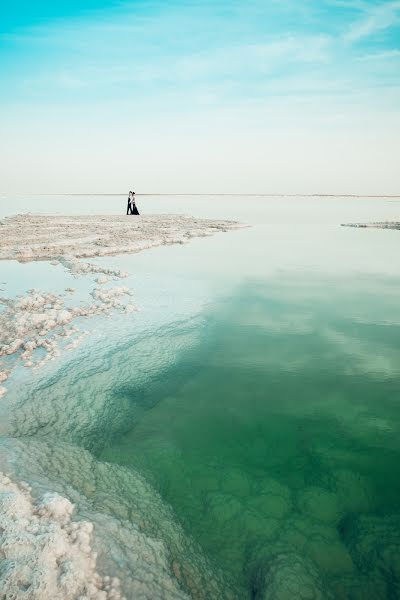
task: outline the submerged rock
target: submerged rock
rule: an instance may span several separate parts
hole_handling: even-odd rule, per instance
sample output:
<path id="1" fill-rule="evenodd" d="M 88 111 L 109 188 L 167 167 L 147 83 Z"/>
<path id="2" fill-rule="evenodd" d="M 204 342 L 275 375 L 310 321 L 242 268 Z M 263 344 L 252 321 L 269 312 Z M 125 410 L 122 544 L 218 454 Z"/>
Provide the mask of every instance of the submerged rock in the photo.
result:
<path id="1" fill-rule="evenodd" d="M 209 493 L 206 497 L 206 510 L 210 517 L 219 523 L 225 523 L 236 517 L 238 517 L 242 509 L 242 505 L 239 500 L 228 494 L 218 493 Z"/>
<path id="2" fill-rule="evenodd" d="M 373 590 L 374 586 L 382 587 L 382 577 L 385 583 L 385 598 L 400 598 L 400 515 L 393 515 L 384 517 L 368 516 L 349 517 L 342 522 L 340 526 L 342 537 L 347 545 L 355 563 L 361 573 L 369 578 Z"/>
<path id="3" fill-rule="evenodd" d="M 275 548 L 282 551 L 289 547 L 302 555 L 310 557 L 321 571 L 334 575 L 338 573 L 347 573 L 352 571 L 354 567 L 350 553 L 340 537 L 335 526 L 303 517 L 297 513 L 292 516 L 283 522 Z"/>
<path id="4" fill-rule="evenodd" d="M 291 552 L 274 555 L 268 562 L 260 568 L 253 582 L 253 597 L 257 600 L 333 600 L 333 596 L 330 590 L 325 587 L 320 574 L 313 562 L 305 557 Z"/>
<path id="5" fill-rule="evenodd" d="M 269 478 L 271 479 L 264 479 L 257 488 L 257 494 L 250 498 L 248 502 L 249 507 L 266 517 L 278 519 L 285 517 L 292 509 L 291 493 L 288 487 L 285 486 L 276 480 Z"/>
<path id="6" fill-rule="evenodd" d="M 340 513 L 338 501 L 336 494 L 317 487 L 309 487 L 300 492 L 297 500 L 300 511 L 312 519 L 324 522 L 338 523 L 340 517 Z"/>
<path id="7" fill-rule="evenodd" d="M 371 485 L 365 477 L 356 472 L 342 469 L 333 472 L 333 478 L 337 496 L 342 516 L 351 513 L 363 513 L 373 510 L 375 500 Z"/>

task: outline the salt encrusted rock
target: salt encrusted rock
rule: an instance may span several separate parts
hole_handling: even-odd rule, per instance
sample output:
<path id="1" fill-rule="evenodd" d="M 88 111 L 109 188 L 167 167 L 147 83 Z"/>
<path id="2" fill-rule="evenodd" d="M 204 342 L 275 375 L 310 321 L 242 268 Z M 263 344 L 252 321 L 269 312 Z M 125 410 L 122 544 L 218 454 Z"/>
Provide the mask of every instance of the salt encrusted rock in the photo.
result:
<path id="1" fill-rule="evenodd" d="M 98 315 L 109 314 L 116 309 L 126 312 L 131 312 L 135 308 L 130 304 L 126 305 L 123 301 L 124 297 L 131 295 L 131 290 L 122 286 L 105 290 L 97 288 L 93 291 L 92 295 L 95 301 L 90 304 L 71 308 L 65 306 L 63 298 L 59 295 L 32 289 L 24 296 L 18 296 L 14 299 L 0 297 L 0 302 L 6 307 L 0 314 L 0 357 L 12 357 L 13 363 L 10 369 L 0 371 L 0 384 L 7 380 L 14 367 L 23 360 L 25 367 L 41 367 L 50 361 L 55 359 L 60 353 L 60 342 L 63 338 L 75 336 L 65 349 L 71 349 L 76 347 L 87 333 L 77 336 L 78 330 L 72 322 L 79 317 L 89 318 Z M 35 360 L 36 353 L 39 349 L 45 352 L 44 357 Z M 5 395 L 6 389 L 1 387 L 0 395 Z"/>
<path id="2" fill-rule="evenodd" d="M 312 561 L 303 556 L 288 552 L 273 556 L 269 562 L 259 569 L 258 573 L 256 574 L 253 586 L 254 590 L 254 598 L 260 600 L 333 600 L 333 595 L 326 587 L 322 581 L 320 573 Z"/>
<path id="3" fill-rule="evenodd" d="M 0 371 L 0 383 L 2 383 L 7 380 L 9 376 L 9 372 L 7 371 Z"/>
<path id="4" fill-rule="evenodd" d="M 43 495 L 43 496 L 37 504 L 37 513 L 41 515 L 46 515 L 55 518 L 61 522 L 67 522 L 71 516 L 74 508 L 72 503 L 58 494 L 49 492 Z"/>
<path id="5" fill-rule="evenodd" d="M 110 306 L 115 307 L 120 306 L 121 302 L 120 300 L 122 296 L 128 295 L 130 290 L 124 286 L 122 287 L 117 287 L 110 289 L 105 289 L 95 288 L 91 294 L 95 300 L 99 301 L 106 306 Z"/>
<path id="6" fill-rule="evenodd" d="M 129 313 L 136 312 L 139 310 L 134 306 L 135 305 L 129 304 L 125 306 L 125 312 L 129 314 Z"/>
<path id="7" fill-rule="evenodd" d="M 122 600 L 118 578 L 103 577 L 96 571 L 96 559 L 90 547 L 94 524 L 86 522 L 73 523 L 71 519 L 74 507 L 70 501 L 56 493 L 47 493 L 37 501 L 32 498 L 29 485 L 25 483 L 15 484 L 0 472 L 0 547 L 1 597 L 7 599 L 29 598 L 29 600 L 78 600 L 84 598 L 88 600 Z"/>
<path id="8" fill-rule="evenodd" d="M 40 518 L 62 519 L 65 513 L 70 511 L 70 505 L 66 504 L 66 511 L 62 510 L 64 496 L 68 493 L 85 524 L 69 520 L 61 526 L 66 531 L 70 540 L 85 554 L 90 550 L 89 556 L 97 572 L 120 578 L 122 592 L 131 600 L 141 600 L 157 598 L 168 600 L 205 600 L 209 599 L 228 600 L 238 600 L 231 580 L 225 579 L 215 565 L 209 562 L 195 542 L 185 534 L 172 511 L 143 477 L 133 470 L 109 463 L 97 462 L 91 453 L 80 447 L 72 447 L 68 444 L 55 445 L 39 439 L 24 440 L 9 440 L 21 477 L 27 475 L 35 480 L 35 490 L 38 480 L 46 491 L 51 484 L 58 493 L 43 494 L 35 506 L 41 513 Z M 113 577 L 104 576 L 102 591 L 108 591 L 108 586 L 113 587 Z M 39 600 L 54 600 L 45 596 Z M 90 524 L 94 525 L 93 533 Z M 81 495 L 87 495 L 88 500 Z"/>
<path id="9" fill-rule="evenodd" d="M 107 280 L 107 276 L 111 277 L 115 280 L 128 277 L 129 274 L 118 269 L 113 269 L 105 267 L 100 265 L 96 265 L 78 260 L 73 257 L 63 258 L 61 261 L 64 267 L 69 270 L 74 277 L 93 274 L 105 274 L 103 279 Z M 106 281 L 101 282 L 106 284 Z"/>

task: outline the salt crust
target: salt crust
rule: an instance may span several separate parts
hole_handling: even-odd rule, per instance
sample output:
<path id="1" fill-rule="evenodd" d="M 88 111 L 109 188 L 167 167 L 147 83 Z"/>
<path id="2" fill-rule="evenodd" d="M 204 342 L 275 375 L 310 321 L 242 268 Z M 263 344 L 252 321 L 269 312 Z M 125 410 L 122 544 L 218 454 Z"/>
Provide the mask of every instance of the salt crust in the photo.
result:
<path id="1" fill-rule="evenodd" d="M 67 496 L 76 506 L 77 518 L 93 523 L 94 527 L 90 546 L 98 552 L 97 569 L 100 573 L 108 573 L 120 579 L 122 593 L 130 600 L 205 600 L 209 599 L 232 600 L 237 597 L 230 584 L 208 560 L 194 541 L 184 533 L 172 510 L 142 476 L 134 470 L 98 461 L 83 448 L 62 443 L 55 445 L 44 440 L 24 440 L 10 439 L 3 442 L 1 448 L 8 451 L 0 454 L 0 461 L 3 471 L 18 473 L 18 478 L 29 481 L 38 495 L 46 494 L 50 487 L 61 496 Z M 50 596 L 44 595 L 42 600 L 49 600 Z"/>
<path id="2" fill-rule="evenodd" d="M 29 290 L 27 294 L 13 299 L 0 297 L 0 302 L 5 308 L 0 314 L 0 360 L 0 384 L 4 383 L 18 364 L 22 364 L 28 368 L 39 368 L 59 356 L 61 347 L 68 350 L 74 348 L 80 343 L 87 332 L 81 332 L 73 322 L 80 317 L 88 318 L 100 315 L 106 315 L 116 310 L 128 313 L 134 311 L 135 307 L 130 303 L 122 302 L 125 299 L 133 294 L 127 286 L 119 286 L 109 289 L 95 288 L 91 293 L 94 301 L 84 306 L 70 308 L 66 306 L 63 297 L 58 294 L 47 293 L 34 289 Z M 6 394 L 6 388 L 2 386 L 0 390 L 0 396 Z M 42 355 L 37 357 L 39 349 Z M 68 338 L 72 339 L 66 344 Z"/>
<path id="3" fill-rule="evenodd" d="M 32 498 L 30 485 L 22 483 L 18 484 L 14 483 L 4 474 L 0 472 L 0 561 L 1 597 L 7 600 L 18 598 L 28 598 L 32 600 L 42 600 L 47 597 L 56 600 L 124 600 L 120 592 L 118 578 L 101 577 L 96 570 L 97 555 L 91 548 L 93 524 L 89 522 L 72 522 L 73 504 L 56 493 L 46 493 L 36 501 Z"/>
<path id="4" fill-rule="evenodd" d="M 390 229 L 399 230 L 400 228 L 400 222 L 396 221 L 392 222 L 388 221 L 387 222 L 383 222 L 361 223 L 346 223 L 341 225 L 345 227 L 366 228 Z"/>
<path id="5" fill-rule="evenodd" d="M 134 253 L 155 246 L 188 242 L 191 238 L 208 236 L 218 232 L 245 227 L 233 221 L 202 219 L 179 215 L 155 215 L 135 217 L 104 215 L 59 216 L 30 214 L 8 217 L 0 221 L 0 259 L 14 259 L 20 261 L 47 260 L 63 264 L 75 274 L 92 273 L 115 274 L 112 270 L 103 269 L 98 266 L 77 262 L 76 259 Z"/>

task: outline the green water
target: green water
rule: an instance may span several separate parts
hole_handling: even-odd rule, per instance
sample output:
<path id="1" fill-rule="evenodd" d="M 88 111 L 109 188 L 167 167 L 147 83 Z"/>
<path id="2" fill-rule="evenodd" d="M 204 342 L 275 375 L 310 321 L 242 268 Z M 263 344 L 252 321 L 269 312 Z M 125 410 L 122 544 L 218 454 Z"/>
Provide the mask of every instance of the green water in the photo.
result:
<path id="1" fill-rule="evenodd" d="M 363 281 L 298 282 L 290 287 L 275 283 L 248 282 L 209 310 L 204 323 L 200 342 L 184 354 L 164 375 L 163 385 L 149 383 L 147 391 L 154 403 L 137 424 L 127 421 L 124 433 L 118 433 L 98 458 L 141 470 L 174 510 L 186 530 L 222 570 L 235 580 L 239 598 L 264 597 L 265 580 L 278 587 L 276 597 L 270 589 L 268 598 L 399 598 L 400 551 L 400 508 L 398 395 L 399 365 L 398 326 L 379 318 L 382 305 Z M 386 316 L 393 310 L 398 282 L 393 280 L 387 289 Z M 123 394 L 134 399 L 138 392 L 133 384 Z"/>
<path id="2" fill-rule="evenodd" d="M 332 600 L 400 600 L 400 440 L 399 401 L 400 345 L 398 231 L 340 228 L 341 222 L 398 219 L 398 204 L 380 199 L 241 199 L 204 197 L 200 199 L 151 200 L 155 212 L 175 211 L 206 216 L 224 216 L 255 224 L 251 228 L 133 255 L 100 259 L 103 265 L 126 270 L 140 312 L 96 321 L 83 347 L 40 372 L 20 369 L 0 405 L 0 458 L 12 459 L 17 476 L 42 490 L 58 491 L 75 502 L 77 517 L 93 521 L 100 571 L 120 577 L 126 598 L 136 598 L 137 556 L 155 557 L 149 578 L 164 586 L 164 549 L 168 568 L 183 590 L 196 600 Z M 17 266 L 3 263 L 2 279 L 19 294 L 32 286 L 62 291 L 70 282 L 48 264 Z M 71 199 L 70 210 L 82 203 L 83 199 Z M 137 538 L 137 527 L 149 538 Z M 174 598 L 166 592 L 155 597 Z"/>

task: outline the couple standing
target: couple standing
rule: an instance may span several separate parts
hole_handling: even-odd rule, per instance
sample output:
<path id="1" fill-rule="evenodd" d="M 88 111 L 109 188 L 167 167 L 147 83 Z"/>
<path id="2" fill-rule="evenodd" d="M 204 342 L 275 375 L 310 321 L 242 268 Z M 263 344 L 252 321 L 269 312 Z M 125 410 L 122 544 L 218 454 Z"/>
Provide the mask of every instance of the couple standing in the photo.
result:
<path id="1" fill-rule="evenodd" d="M 136 206 L 135 199 L 135 192 L 130 191 L 128 196 L 127 215 L 139 215 L 139 212 Z"/>

